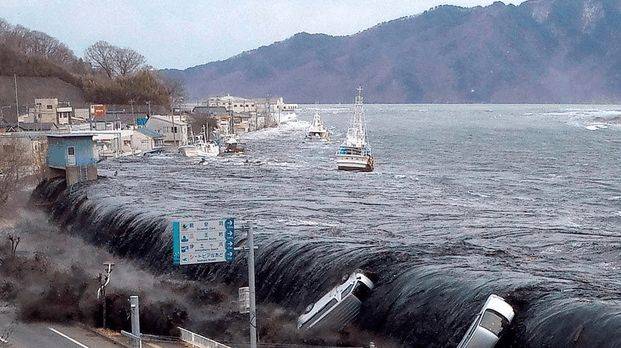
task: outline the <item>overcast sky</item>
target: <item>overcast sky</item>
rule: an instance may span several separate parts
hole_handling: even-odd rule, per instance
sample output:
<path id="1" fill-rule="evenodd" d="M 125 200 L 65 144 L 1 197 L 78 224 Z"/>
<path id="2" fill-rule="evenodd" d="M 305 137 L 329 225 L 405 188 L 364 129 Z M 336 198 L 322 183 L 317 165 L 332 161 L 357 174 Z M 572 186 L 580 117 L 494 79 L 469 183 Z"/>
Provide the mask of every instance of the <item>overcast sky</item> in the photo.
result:
<path id="1" fill-rule="evenodd" d="M 493 0 L 357 0 L 267 0 L 263 1 L 241 0 L 236 1 L 156 0 L 0 0 L 0 16 L 13 24 L 21 24 L 31 29 L 43 31 L 66 43 L 78 56 L 82 56 L 85 48 L 96 41 L 105 40 L 115 45 L 133 48 L 147 57 L 149 63 L 157 68 L 184 68 L 230 57 L 244 51 L 284 39 L 298 32 L 323 33 L 334 35 L 348 35 L 388 20 L 420 13 L 434 6 L 446 3 L 463 6 L 490 5 Z M 520 0 L 504 0 L 505 3 L 520 4 Z"/>

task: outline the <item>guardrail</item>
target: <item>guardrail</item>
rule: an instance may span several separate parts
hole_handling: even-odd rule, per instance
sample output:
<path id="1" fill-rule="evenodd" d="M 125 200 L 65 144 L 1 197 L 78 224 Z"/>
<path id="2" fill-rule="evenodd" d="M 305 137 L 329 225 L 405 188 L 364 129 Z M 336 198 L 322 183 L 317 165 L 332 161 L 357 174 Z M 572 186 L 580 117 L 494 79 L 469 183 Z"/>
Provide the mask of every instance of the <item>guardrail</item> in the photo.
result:
<path id="1" fill-rule="evenodd" d="M 180 339 L 183 341 L 192 345 L 192 347 L 207 348 L 231 348 L 231 347 L 205 337 L 194 333 L 188 330 L 178 327 L 181 333 Z"/>

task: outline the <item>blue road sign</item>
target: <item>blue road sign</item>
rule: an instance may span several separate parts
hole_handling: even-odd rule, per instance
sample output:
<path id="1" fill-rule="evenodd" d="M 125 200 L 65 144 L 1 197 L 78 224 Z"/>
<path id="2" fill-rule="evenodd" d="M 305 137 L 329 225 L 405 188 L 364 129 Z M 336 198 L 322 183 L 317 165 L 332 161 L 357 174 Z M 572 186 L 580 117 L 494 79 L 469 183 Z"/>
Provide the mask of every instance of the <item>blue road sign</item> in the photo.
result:
<path id="1" fill-rule="evenodd" d="M 234 218 L 228 218 L 218 221 L 180 221 L 176 220 L 172 222 L 173 240 L 173 264 L 180 265 L 219 262 L 230 262 L 234 261 L 235 254 L 234 249 L 234 238 L 235 234 L 234 227 Z"/>

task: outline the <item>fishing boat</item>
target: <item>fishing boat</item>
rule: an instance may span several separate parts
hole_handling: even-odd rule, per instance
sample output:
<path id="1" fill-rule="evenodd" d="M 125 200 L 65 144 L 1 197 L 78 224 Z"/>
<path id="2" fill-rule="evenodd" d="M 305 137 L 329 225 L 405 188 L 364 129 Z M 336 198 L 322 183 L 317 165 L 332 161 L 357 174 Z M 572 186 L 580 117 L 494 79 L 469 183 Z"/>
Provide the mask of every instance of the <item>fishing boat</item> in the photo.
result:
<path id="1" fill-rule="evenodd" d="M 186 157 L 217 157 L 220 153 L 220 147 L 214 142 L 206 140 L 208 138 L 207 133 L 204 126 L 203 128 L 203 134 L 196 137 L 194 137 L 192 133 L 193 143 L 191 144 L 187 144 L 179 147 L 178 149 L 179 153 Z"/>
<path id="2" fill-rule="evenodd" d="M 364 115 L 362 91 L 362 87 L 358 87 L 354 105 L 354 112 L 351 125 L 348 130 L 346 138 L 339 148 L 337 154 L 337 164 L 339 170 L 361 171 L 370 172 L 374 170 L 374 159 L 372 155 L 366 139 L 366 128 L 364 119 Z"/>
<path id="3" fill-rule="evenodd" d="M 310 126 L 307 131 L 306 138 L 309 139 L 317 139 L 327 141 L 329 141 L 329 131 L 326 129 L 324 124 L 320 117 L 319 113 L 315 113 L 313 120 Z"/>
<path id="4" fill-rule="evenodd" d="M 231 136 L 230 138 L 225 141 L 224 148 L 224 154 L 240 154 L 244 153 L 245 150 L 242 144 L 237 140 L 235 136 Z"/>
<path id="5" fill-rule="evenodd" d="M 179 151 L 183 156 L 188 157 L 215 157 L 219 155 L 220 151 L 219 146 L 212 142 L 202 142 L 197 142 L 193 144 L 190 144 L 179 147 Z"/>

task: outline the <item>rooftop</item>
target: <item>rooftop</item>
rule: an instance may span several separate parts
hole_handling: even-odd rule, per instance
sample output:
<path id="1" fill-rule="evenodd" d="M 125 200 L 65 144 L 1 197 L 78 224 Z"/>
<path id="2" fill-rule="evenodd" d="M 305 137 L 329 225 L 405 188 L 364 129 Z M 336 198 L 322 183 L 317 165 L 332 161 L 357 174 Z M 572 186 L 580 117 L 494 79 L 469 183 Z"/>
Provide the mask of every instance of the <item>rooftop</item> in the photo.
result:
<path id="1" fill-rule="evenodd" d="M 51 133 L 46 135 L 48 136 L 46 137 L 59 138 L 63 138 L 82 137 L 93 137 L 93 134 L 91 133 Z"/>
<path id="2" fill-rule="evenodd" d="M 174 124 L 177 125 L 187 125 L 187 123 L 182 121 L 178 119 L 179 117 L 180 116 L 164 115 L 153 115 L 149 117 L 149 120 L 154 119 L 162 121 L 173 124 L 172 117 L 175 117 Z"/>

